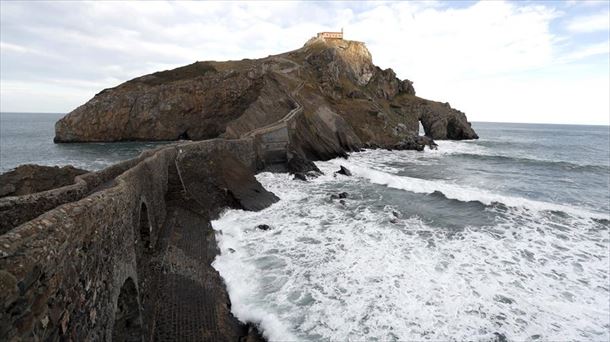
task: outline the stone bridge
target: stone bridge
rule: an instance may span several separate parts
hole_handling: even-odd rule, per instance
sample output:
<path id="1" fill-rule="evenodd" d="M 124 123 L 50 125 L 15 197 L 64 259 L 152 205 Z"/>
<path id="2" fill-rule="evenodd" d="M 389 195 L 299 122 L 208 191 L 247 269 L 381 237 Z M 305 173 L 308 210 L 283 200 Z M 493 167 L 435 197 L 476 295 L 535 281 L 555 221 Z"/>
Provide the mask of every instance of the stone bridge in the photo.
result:
<path id="1" fill-rule="evenodd" d="M 112 166 L 106 169 L 76 177 L 75 184 L 34 194 L 0 199 L 0 304 L 0 340 L 45 340 L 104 341 L 237 340 L 258 337 L 231 315 L 228 296 L 219 275 L 210 265 L 217 253 L 214 233 L 209 222 L 229 203 L 222 193 L 233 190 L 230 186 L 218 185 L 213 172 L 227 158 L 236 160 L 228 174 L 241 167 L 252 175 L 266 165 L 285 162 L 289 144 L 288 128 L 303 111 L 299 105 L 280 121 L 234 140 L 216 139 L 198 142 L 178 143 L 142 153 L 139 157 Z"/>

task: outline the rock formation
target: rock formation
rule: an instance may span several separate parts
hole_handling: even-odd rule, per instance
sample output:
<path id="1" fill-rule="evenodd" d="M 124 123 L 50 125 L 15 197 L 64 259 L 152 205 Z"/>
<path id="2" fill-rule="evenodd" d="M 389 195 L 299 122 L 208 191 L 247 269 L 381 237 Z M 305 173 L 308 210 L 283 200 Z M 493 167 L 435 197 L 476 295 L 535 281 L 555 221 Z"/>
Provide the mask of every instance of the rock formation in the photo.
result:
<path id="1" fill-rule="evenodd" d="M 382 70 L 374 65 L 364 43 L 316 38 L 294 51 L 261 59 L 226 62 L 198 62 L 185 67 L 144 76 L 103 91 L 56 123 L 56 142 L 189 139 L 205 141 L 172 143 L 99 171 L 73 176 L 82 170 L 65 170 L 67 176 L 58 183 L 22 186 L 27 195 L 0 198 L 0 340 L 130 340 L 257 341 L 263 338 L 256 329 L 257 322 L 241 323 L 231 314 L 229 297 L 219 274 L 210 266 L 218 251 L 211 222 L 226 207 L 259 211 L 279 199 L 263 188 L 253 175 L 260 169 L 278 165 L 303 180 L 319 171 L 311 161 L 341 157 L 364 146 L 409 149 L 433 145 L 432 139 L 462 139 L 477 138 L 463 114 L 444 104 L 417 98 L 411 81 L 397 79 L 392 69 Z M 416 138 L 420 120 L 430 139 Z M 347 192 L 330 196 L 346 206 Z M 14 179 L 0 184 L 17 184 L 19 171 Z M 20 192 L 15 185 L 7 194 Z M 38 192 L 49 186 L 55 189 Z M 351 173 L 342 167 L 343 175 Z"/>
<path id="2" fill-rule="evenodd" d="M 303 117 L 298 120 L 314 130 L 338 131 L 338 135 L 326 136 L 322 159 L 356 149 L 366 144 L 383 147 L 394 145 L 410 135 L 417 135 L 420 120 L 427 135 L 434 139 L 472 139 L 477 137 L 463 113 L 444 104 L 417 97 L 411 81 L 398 79 L 391 69 L 382 70 L 373 64 L 371 55 L 363 43 L 354 41 L 312 38 L 301 49 L 260 59 L 222 62 L 201 62 L 136 78 L 113 88 L 104 90 L 56 123 L 56 142 L 141 140 L 171 140 L 184 139 L 201 140 L 218 137 L 236 138 L 255 129 L 274 123 L 299 106 L 303 107 Z M 307 136 L 310 132 L 298 133 Z"/>
<path id="3" fill-rule="evenodd" d="M 43 191 L 63 186 L 69 185 L 74 183 L 74 178 L 79 175 L 87 173 L 88 171 L 76 168 L 70 166 L 58 167 L 24 164 L 10 171 L 0 175 L 0 197 L 11 196 L 19 196 Z"/>

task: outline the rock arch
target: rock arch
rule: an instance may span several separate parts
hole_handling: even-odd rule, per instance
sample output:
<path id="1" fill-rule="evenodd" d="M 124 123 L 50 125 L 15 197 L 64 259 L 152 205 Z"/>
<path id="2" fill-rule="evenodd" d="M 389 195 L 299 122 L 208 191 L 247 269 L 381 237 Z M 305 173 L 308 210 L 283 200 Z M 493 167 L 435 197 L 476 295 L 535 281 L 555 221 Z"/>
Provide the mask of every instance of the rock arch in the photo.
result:
<path id="1" fill-rule="evenodd" d="M 138 291 L 135 283 L 133 279 L 130 277 L 125 280 L 122 286 L 117 301 L 114 323 L 112 333 L 112 341 L 121 341 L 132 342 L 137 341 L 141 342 L 143 334 L 142 321 L 138 296 Z"/>

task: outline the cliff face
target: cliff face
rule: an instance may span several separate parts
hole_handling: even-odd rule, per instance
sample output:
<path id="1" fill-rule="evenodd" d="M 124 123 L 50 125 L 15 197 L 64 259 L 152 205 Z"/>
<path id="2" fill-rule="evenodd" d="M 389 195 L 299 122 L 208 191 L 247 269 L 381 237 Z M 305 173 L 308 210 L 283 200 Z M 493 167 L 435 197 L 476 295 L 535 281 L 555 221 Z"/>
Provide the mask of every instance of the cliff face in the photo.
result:
<path id="1" fill-rule="evenodd" d="M 367 144 L 390 146 L 417 132 L 420 120 L 428 136 L 435 139 L 477 139 L 464 114 L 444 104 L 418 98 L 410 80 L 399 80 L 391 69 L 383 70 L 373 64 L 371 55 L 362 42 L 313 38 L 304 47 L 290 52 L 261 59 L 221 62 L 199 62 L 183 67 L 140 77 L 103 91 L 56 123 L 56 142 L 139 140 L 170 140 L 183 139 L 202 140 L 216 137 L 237 138 L 254 129 L 273 124 L 298 107 L 302 107 L 301 129 L 310 129 L 314 132 L 300 132 L 302 136 L 315 135 L 318 128 L 337 132 L 328 144 L 342 146 L 348 150 Z"/>

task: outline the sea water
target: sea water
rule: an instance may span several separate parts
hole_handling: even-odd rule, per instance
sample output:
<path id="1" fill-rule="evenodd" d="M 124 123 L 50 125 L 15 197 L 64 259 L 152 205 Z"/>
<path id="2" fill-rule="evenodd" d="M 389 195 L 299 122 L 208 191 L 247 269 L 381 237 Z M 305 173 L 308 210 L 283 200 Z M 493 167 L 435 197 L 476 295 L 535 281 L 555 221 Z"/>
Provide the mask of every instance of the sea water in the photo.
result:
<path id="1" fill-rule="evenodd" d="M 6 172 L 19 165 L 31 163 L 50 166 L 59 165 L 70 165 L 88 170 L 99 170 L 120 161 L 135 157 L 145 150 L 164 144 L 164 142 L 129 142 L 107 143 L 82 143 L 54 144 L 53 139 L 55 134 L 54 127 L 55 122 L 65 115 L 56 113 L 13 113 L 1 112 L 0 117 L 0 173 Z"/>
<path id="2" fill-rule="evenodd" d="M 325 175 L 305 183 L 285 174 L 260 173 L 256 178 L 282 200 L 261 212 L 229 210 L 213 223 L 221 252 L 213 264 L 226 282 L 234 314 L 241 320 L 257 323 L 270 340 L 370 340 L 375 341 L 410 340 L 606 340 L 610 339 L 609 238 L 609 127 L 479 123 L 472 124 L 482 139 L 474 141 L 439 141 L 439 150 L 421 152 L 372 150 L 351 154 L 349 158 L 316 163 Z M 343 165 L 352 171 L 353 177 L 333 174 Z M 348 197 L 342 202 L 329 195 L 347 191 Z M 268 223 L 272 229 L 264 231 L 255 226 Z"/>

